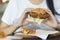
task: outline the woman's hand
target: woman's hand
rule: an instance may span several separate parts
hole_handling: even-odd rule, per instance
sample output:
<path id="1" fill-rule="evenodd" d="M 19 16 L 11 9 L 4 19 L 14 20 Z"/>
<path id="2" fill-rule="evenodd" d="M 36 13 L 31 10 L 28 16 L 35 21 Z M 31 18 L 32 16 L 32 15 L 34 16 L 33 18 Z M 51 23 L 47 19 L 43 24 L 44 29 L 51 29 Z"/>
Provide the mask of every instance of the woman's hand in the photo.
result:
<path id="1" fill-rule="evenodd" d="M 45 10 L 46 12 L 50 14 L 50 15 L 46 22 L 43 22 L 46 24 L 54 28 L 57 28 L 57 22 L 54 16 L 50 10 Z"/>
<path id="2" fill-rule="evenodd" d="M 25 21 L 28 16 L 28 13 L 26 12 L 29 12 L 34 9 L 30 8 L 26 8 L 28 9 L 24 10 L 24 12 L 23 12 L 19 21 L 20 26 L 21 25 L 24 25 L 30 23 L 29 21 Z"/>

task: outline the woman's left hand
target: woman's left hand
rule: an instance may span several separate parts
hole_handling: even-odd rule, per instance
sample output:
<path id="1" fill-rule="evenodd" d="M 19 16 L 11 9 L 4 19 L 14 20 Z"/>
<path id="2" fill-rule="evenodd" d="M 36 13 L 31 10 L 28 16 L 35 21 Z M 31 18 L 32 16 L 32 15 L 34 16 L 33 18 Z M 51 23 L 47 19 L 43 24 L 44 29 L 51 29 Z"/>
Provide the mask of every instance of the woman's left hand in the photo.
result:
<path id="1" fill-rule="evenodd" d="M 54 16 L 51 11 L 46 9 L 45 11 L 50 14 L 50 15 L 46 22 L 43 22 L 46 24 L 54 28 L 57 28 L 57 22 Z"/>

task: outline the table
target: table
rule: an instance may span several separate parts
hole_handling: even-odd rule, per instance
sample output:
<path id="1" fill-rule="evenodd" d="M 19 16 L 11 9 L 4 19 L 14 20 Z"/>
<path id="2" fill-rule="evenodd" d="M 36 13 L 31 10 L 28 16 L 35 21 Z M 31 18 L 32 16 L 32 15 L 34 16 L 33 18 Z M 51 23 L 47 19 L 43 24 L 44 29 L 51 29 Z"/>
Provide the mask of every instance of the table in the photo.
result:
<path id="1" fill-rule="evenodd" d="M 33 37 L 34 36 L 29 37 L 25 37 L 23 38 L 15 36 L 9 36 L 5 38 L 1 38 L 0 40 L 43 40 L 40 38 L 35 36 Z M 60 31 L 59 33 L 53 34 L 48 35 L 47 39 L 45 40 L 60 40 Z"/>
<path id="2" fill-rule="evenodd" d="M 60 33 L 55 33 L 57 34 L 52 34 L 48 35 L 47 39 L 45 40 L 60 40 Z M 27 37 L 29 38 L 24 38 L 21 40 L 43 40 L 41 38 L 35 37 L 31 38 Z"/>
<path id="3" fill-rule="evenodd" d="M 0 40 L 21 40 L 22 38 L 21 37 L 13 36 L 8 36 L 4 38 L 0 38 Z"/>

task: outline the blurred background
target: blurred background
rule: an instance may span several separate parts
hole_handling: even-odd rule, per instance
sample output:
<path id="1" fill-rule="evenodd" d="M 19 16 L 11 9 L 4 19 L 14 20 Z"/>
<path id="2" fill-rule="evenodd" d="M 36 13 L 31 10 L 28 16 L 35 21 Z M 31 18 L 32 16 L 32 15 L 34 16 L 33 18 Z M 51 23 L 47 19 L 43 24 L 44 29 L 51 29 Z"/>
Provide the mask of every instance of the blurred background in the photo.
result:
<path id="1" fill-rule="evenodd" d="M 1 18 L 6 8 L 9 1 L 10 0 L 0 0 L 0 21 L 1 23 Z"/>

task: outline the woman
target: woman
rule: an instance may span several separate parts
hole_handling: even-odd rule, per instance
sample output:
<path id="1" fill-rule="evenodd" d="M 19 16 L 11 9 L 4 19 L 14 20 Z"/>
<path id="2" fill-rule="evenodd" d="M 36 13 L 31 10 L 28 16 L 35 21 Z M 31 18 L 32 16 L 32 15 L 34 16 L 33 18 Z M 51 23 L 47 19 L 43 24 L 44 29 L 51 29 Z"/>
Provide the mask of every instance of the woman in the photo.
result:
<path id="1" fill-rule="evenodd" d="M 47 22 L 43 22 L 46 24 L 50 26 L 52 26 L 48 28 L 54 27 L 52 28 L 57 28 L 57 23 L 52 13 L 51 14 L 51 10 L 50 12 L 48 6 L 47 8 L 46 0 L 10 0 L 8 5 L 5 11 L 3 16 L 2 17 L 1 21 L 2 21 L 0 25 L 0 30 L 1 28 L 3 32 L 7 35 L 11 34 L 12 32 L 16 30 L 19 26 L 21 26 L 24 21 L 26 16 L 28 15 L 24 13 L 27 13 L 25 12 L 32 10 L 36 8 L 44 8 L 46 12 L 48 12 L 50 15 L 49 21 L 48 19 Z M 29 21 L 26 23 L 27 24 Z M 9 27 L 8 28 L 8 26 L 9 26 Z"/>

